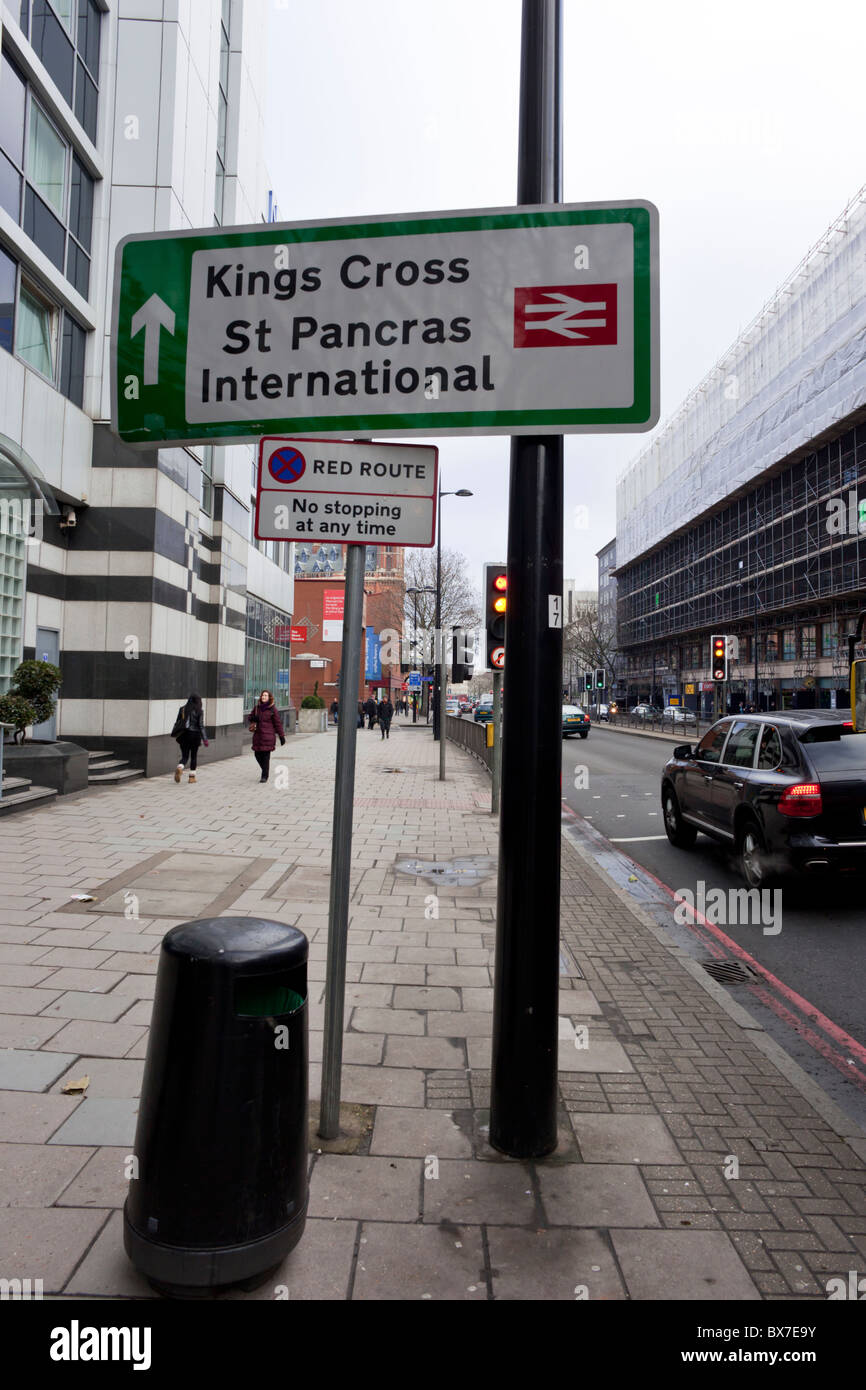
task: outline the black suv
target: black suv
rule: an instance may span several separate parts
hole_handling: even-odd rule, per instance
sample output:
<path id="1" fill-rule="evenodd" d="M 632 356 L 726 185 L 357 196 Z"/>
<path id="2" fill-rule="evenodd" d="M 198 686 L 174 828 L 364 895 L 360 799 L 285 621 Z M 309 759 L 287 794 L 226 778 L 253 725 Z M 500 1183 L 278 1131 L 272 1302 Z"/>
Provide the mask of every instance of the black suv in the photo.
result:
<path id="1" fill-rule="evenodd" d="M 688 744 L 677 746 L 662 772 L 661 796 L 666 834 L 673 846 L 691 849 L 700 830 L 734 849 L 743 879 L 752 888 L 767 887 L 776 878 L 793 871 L 866 871 L 866 734 L 854 734 L 850 712 L 838 710 L 793 710 L 785 712 L 731 716 L 716 723 L 694 749 Z"/>

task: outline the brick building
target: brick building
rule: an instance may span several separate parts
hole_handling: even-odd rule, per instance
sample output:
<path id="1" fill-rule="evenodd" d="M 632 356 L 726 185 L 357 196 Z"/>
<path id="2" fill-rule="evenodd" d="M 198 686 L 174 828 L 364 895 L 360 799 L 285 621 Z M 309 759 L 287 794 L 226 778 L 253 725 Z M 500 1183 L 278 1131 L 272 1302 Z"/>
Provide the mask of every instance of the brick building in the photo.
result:
<path id="1" fill-rule="evenodd" d="M 346 547 L 332 544 L 298 544 L 295 549 L 295 626 L 306 630 L 306 641 L 292 643 L 291 685 L 293 700 L 297 704 L 318 685 L 318 691 L 329 706 L 341 687 L 342 602 L 345 588 Z M 402 633 L 405 589 L 402 547 L 367 547 L 364 592 L 363 625 L 365 629 L 357 699 L 365 699 L 371 694 L 380 699 L 386 691 L 393 698 L 401 691 L 403 680 L 399 660 L 382 662 L 382 656 L 400 656 L 393 638 L 388 642 L 387 633 Z M 316 660 L 324 660 L 325 666 L 319 666 Z"/>

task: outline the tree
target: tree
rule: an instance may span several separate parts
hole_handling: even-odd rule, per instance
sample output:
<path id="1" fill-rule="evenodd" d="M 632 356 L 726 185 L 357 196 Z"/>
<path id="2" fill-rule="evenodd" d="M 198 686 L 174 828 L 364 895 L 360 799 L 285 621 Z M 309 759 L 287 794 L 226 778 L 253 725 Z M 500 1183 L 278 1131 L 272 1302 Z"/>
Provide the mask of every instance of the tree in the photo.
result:
<path id="1" fill-rule="evenodd" d="M 0 698 L 0 723 L 14 725 L 13 742 L 23 742 L 25 733 L 28 726 L 37 722 L 36 711 L 33 705 L 22 696 L 14 693 L 8 693 Z"/>
<path id="2" fill-rule="evenodd" d="M 55 706 L 55 695 L 63 682 L 60 669 L 48 662 L 30 660 L 20 663 L 13 674 L 9 690 L 1 703 L 7 714 L 0 714 L 0 722 L 16 724 L 15 740 L 23 742 L 25 730 L 31 724 L 40 724 L 46 722 L 52 717 Z"/>
<path id="3" fill-rule="evenodd" d="M 478 594 L 468 577 L 468 563 L 465 556 L 454 550 L 443 550 L 441 560 L 441 628 L 448 634 L 452 627 L 477 628 L 481 622 L 481 609 Z M 411 549 L 406 552 L 405 567 L 406 589 L 404 616 L 410 631 L 414 625 L 416 612 L 418 630 L 432 634 L 435 628 L 437 561 L 436 548 L 426 549 Z M 434 591 L 415 594 L 407 592 L 411 588 L 428 589 Z M 432 643 L 432 638 L 428 638 L 428 649 Z"/>
<path id="4" fill-rule="evenodd" d="M 576 669 L 578 681 L 582 684 L 584 672 L 603 668 L 606 673 L 607 687 L 609 691 L 616 685 L 617 669 L 621 658 L 616 646 L 616 635 L 600 621 L 598 603 L 584 603 L 579 606 L 576 616 L 566 627 L 563 641 L 564 669 L 567 674 L 573 665 Z M 564 677 L 563 686 L 569 685 L 571 681 Z"/>

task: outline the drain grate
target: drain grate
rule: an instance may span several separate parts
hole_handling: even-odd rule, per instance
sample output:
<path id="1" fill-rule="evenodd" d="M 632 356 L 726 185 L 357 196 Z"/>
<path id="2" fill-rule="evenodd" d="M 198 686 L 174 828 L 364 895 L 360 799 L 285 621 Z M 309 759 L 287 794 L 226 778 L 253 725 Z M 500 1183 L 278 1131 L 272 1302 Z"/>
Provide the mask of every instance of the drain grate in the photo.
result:
<path id="1" fill-rule="evenodd" d="M 735 961 L 710 960 L 700 962 L 704 970 L 719 983 L 730 985 L 749 983 L 752 979 L 756 978 L 755 972 Z"/>

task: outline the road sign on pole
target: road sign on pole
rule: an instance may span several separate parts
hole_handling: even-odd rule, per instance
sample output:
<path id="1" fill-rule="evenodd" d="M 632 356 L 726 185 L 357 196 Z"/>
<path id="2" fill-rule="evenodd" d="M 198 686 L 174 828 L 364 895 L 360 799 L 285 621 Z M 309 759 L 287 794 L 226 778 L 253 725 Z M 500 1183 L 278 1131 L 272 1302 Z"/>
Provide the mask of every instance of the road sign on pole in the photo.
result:
<path id="1" fill-rule="evenodd" d="M 257 539 L 297 541 L 326 538 L 349 544 L 431 547 L 435 540 L 438 450 L 433 446 L 363 443 L 334 440 L 263 438 L 260 448 L 255 532 Z"/>
<path id="2" fill-rule="evenodd" d="M 507 208 L 134 235 L 121 240 L 116 256 L 112 345 L 112 426 L 126 443 L 144 448 L 175 441 L 204 443 L 222 439 L 249 442 L 277 433 L 335 434 L 531 434 L 648 430 L 658 419 L 658 248 L 656 208 L 640 199 L 604 204 L 544 204 Z"/>

